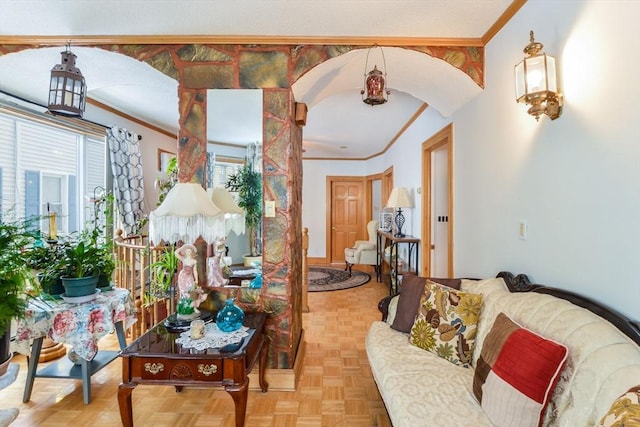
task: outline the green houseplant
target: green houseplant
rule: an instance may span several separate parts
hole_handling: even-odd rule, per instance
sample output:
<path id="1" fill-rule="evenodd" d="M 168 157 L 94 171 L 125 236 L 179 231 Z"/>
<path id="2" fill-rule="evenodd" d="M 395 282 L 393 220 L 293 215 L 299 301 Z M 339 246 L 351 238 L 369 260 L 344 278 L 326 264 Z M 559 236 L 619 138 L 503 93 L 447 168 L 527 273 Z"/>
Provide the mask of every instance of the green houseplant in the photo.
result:
<path id="1" fill-rule="evenodd" d="M 64 257 L 64 245 L 52 244 L 38 247 L 34 247 L 24 253 L 27 262 L 30 268 L 35 272 L 43 292 L 53 296 L 62 294 L 64 291 L 61 278 L 65 271 L 61 268 L 61 263 Z"/>
<path id="2" fill-rule="evenodd" d="M 26 291 L 30 274 L 30 268 L 27 261 L 22 252 L 25 246 L 31 243 L 34 236 L 24 225 L 0 221 L 0 364 L 9 360 L 10 325 L 13 318 L 22 318 L 25 312 L 27 301 Z"/>
<path id="3" fill-rule="evenodd" d="M 260 227 L 262 223 L 262 174 L 254 169 L 252 165 L 247 163 L 233 175 L 229 176 L 225 187 L 233 192 L 237 192 L 239 197 L 238 204 L 245 212 L 245 223 L 249 237 L 250 257 L 256 257 L 261 255 L 261 248 Z"/>

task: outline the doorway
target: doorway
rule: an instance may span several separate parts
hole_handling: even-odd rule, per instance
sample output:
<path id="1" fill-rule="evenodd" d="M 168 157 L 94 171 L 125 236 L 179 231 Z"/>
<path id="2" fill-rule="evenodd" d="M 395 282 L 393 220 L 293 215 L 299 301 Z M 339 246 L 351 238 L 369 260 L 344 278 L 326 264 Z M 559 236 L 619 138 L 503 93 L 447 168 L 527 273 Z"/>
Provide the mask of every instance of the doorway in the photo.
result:
<path id="1" fill-rule="evenodd" d="M 422 230 L 423 249 L 422 254 L 422 275 L 429 277 L 453 277 L 454 272 L 453 245 L 453 125 L 450 124 L 438 132 L 422 144 L 422 186 L 424 194 L 422 204 L 423 219 Z"/>
<path id="2" fill-rule="evenodd" d="M 355 177 L 327 177 L 327 231 L 327 239 L 328 257 L 330 263 L 345 263 L 344 252 L 345 248 L 353 247 L 355 241 L 361 239 L 365 232 L 366 217 L 365 210 L 365 178 Z"/>

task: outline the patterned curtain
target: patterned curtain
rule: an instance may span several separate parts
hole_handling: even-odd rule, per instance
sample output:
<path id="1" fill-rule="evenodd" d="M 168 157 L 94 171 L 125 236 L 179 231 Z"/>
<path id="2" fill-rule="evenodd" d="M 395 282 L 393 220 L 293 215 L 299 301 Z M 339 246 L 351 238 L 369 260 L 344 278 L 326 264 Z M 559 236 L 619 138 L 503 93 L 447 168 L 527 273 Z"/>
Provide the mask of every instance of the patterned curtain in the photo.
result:
<path id="1" fill-rule="evenodd" d="M 108 130 L 107 139 L 110 153 L 112 170 L 114 181 L 114 191 L 118 214 L 118 218 L 126 235 L 135 234 L 139 232 L 138 228 L 145 216 L 143 206 L 144 195 L 143 172 L 142 162 L 138 134 L 129 132 L 125 129 L 114 126 Z"/>

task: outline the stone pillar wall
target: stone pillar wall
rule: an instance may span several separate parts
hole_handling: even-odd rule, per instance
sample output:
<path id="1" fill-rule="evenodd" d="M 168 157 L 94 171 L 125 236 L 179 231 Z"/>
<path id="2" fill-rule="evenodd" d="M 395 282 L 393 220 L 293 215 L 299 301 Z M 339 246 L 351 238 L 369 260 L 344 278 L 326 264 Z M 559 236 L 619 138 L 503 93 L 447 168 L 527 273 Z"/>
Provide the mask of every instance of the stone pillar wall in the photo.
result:
<path id="1" fill-rule="evenodd" d="M 179 182 L 197 182 L 205 184 L 207 138 L 206 133 L 206 89 L 245 88 L 260 88 L 264 89 L 263 128 L 263 154 L 264 198 L 276 201 L 276 217 L 263 219 L 263 260 L 264 284 L 261 290 L 242 289 L 237 300 L 247 309 L 262 309 L 269 313 L 267 325 L 270 342 L 268 367 L 292 368 L 302 329 L 301 287 L 302 259 L 301 193 L 302 189 L 302 129 L 294 123 L 294 102 L 291 87 L 296 80 L 318 64 L 363 46 L 317 45 L 93 45 L 106 50 L 123 54 L 146 63 L 178 81 L 179 119 L 180 130 L 177 139 Z M 484 49 L 476 47 L 405 47 L 442 59 L 466 73 L 482 88 L 484 82 Z M 31 45 L 1 45 L 0 55 L 38 47 Z M 212 304 L 220 303 L 214 295 Z"/>

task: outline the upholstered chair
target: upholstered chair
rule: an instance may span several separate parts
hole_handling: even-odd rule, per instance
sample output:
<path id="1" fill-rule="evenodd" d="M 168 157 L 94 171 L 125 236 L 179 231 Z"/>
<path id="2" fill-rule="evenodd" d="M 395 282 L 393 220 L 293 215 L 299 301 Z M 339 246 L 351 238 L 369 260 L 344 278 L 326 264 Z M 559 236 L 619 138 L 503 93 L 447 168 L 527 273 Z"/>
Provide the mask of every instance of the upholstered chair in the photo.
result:
<path id="1" fill-rule="evenodd" d="M 353 265 L 372 265 L 377 272 L 377 232 L 379 224 L 378 220 L 372 220 L 367 224 L 368 240 L 357 240 L 352 248 L 345 248 L 345 261 L 346 265 L 345 270 L 348 270 L 351 276 L 351 270 Z"/>

